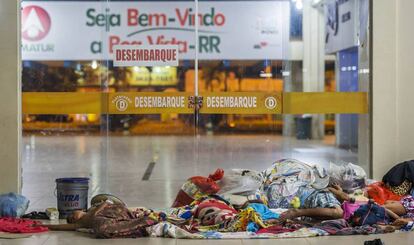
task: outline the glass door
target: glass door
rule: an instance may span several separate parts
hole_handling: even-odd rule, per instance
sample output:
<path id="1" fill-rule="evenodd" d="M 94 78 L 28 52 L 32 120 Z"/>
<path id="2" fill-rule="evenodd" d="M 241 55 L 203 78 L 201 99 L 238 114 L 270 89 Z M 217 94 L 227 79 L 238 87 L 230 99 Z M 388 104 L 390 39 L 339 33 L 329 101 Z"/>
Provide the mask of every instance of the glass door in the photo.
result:
<path id="1" fill-rule="evenodd" d="M 280 158 L 292 158 L 329 168 L 330 163 L 350 162 L 363 166 L 369 174 L 369 80 L 364 72 L 369 66 L 367 50 L 369 35 L 359 35 L 369 26 L 363 19 L 369 14 L 358 6 L 366 1 L 348 1 L 336 9 L 340 15 L 332 14 L 332 2 L 324 5 L 303 0 L 243 1 L 22 1 L 22 24 L 24 144 L 23 156 L 23 193 L 33 200 L 32 209 L 55 206 L 54 179 L 61 177 L 89 177 L 91 182 L 89 196 L 107 192 L 118 196 L 131 206 L 162 208 L 170 206 L 184 181 L 189 177 L 198 175 L 207 176 L 218 168 L 224 168 L 225 172 L 233 168 L 264 170 Z M 343 23 L 338 22 L 338 15 L 362 17 L 357 20 L 349 19 Z"/>

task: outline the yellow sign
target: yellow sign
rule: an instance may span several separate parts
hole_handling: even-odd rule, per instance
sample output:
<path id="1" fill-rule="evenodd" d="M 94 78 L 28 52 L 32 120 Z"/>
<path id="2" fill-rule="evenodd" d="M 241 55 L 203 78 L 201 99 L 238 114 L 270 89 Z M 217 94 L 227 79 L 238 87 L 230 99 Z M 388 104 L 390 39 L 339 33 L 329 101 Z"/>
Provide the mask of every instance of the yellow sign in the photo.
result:
<path id="1" fill-rule="evenodd" d="M 308 113 L 321 114 L 331 113 L 342 114 L 368 114 L 368 94 L 364 92 L 316 92 L 294 93 L 296 92 L 278 93 L 240 92 L 202 93 L 201 98 L 196 98 L 192 92 L 128 92 L 124 93 L 76 92 L 23 92 L 22 107 L 24 114 L 149 114 L 171 113 L 186 114 L 195 114 L 195 108 L 201 108 L 199 113 L 208 114 L 302 114 Z"/>
<path id="2" fill-rule="evenodd" d="M 154 86 L 165 86 L 176 85 L 177 83 L 177 68 L 175 67 L 170 66 L 166 66 L 164 67 L 153 67 L 152 69 L 151 76 L 151 80 L 150 84 Z"/>
<path id="3" fill-rule="evenodd" d="M 151 114 L 168 113 L 189 114 L 194 113 L 194 109 L 189 106 L 189 99 L 192 95 L 192 93 L 182 92 L 142 92 L 138 93 L 130 92 L 124 93 L 109 93 L 108 102 L 108 114 Z"/>
<path id="4" fill-rule="evenodd" d="M 146 67 L 140 67 L 136 66 L 134 67 L 129 67 L 127 68 L 126 77 L 128 84 L 135 86 L 148 86 L 150 82 L 151 78 L 151 74 L 148 68 Z"/>
<path id="5" fill-rule="evenodd" d="M 278 114 L 282 113 L 282 97 L 281 93 L 240 92 L 228 92 L 226 93 L 202 93 L 202 97 L 203 101 L 200 113 L 207 114 Z"/>
<path id="6" fill-rule="evenodd" d="M 151 71 L 146 67 L 140 67 L 134 66 L 136 67 L 128 67 L 126 74 L 126 79 L 129 84 L 135 86 L 150 86 L 148 85 L 157 86 L 167 86 L 176 85 L 178 81 L 177 80 L 177 68 L 168 66 L 162 67 L 152 67 Z"/>

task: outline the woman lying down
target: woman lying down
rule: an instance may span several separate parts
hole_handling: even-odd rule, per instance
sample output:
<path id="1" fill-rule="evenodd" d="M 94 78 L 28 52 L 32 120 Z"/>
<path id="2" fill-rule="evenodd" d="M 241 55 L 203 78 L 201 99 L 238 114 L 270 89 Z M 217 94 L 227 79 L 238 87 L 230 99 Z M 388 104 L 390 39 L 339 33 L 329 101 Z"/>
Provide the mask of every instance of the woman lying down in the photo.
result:
<path id="1" fill-rule="evenodd" d="M 92 229 L 97 238 L 135 238 L 148 236 L 146 228 L 157 223 L 157 218 L 153 217 L 148 210 L 142 209 L 138 209 L 134 211 L 129 210 L 124 204 L 112 204 L 104 201 L 103 203 L 95 207 L 90 208 L 88 212 L 76 211 L 67 219 L 68 224 L 48 225 L 41 225 L 47 227 L 52 230 L 63 231 L 75 231 L 83 228 Z"/>

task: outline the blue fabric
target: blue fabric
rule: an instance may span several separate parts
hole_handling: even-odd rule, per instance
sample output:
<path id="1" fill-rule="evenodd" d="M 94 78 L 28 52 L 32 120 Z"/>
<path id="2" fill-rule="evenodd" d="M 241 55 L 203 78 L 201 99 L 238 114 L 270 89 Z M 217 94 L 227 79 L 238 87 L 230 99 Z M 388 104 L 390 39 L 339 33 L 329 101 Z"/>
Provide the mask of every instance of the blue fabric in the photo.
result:
<path id="1" fill-rule="evenodd" d="M 251 208 L 257 213 L 260 214 L 261 218 L 265 221 L 266 220 L 273 219 L 277 219 L 279 218 L 279 214 L 272 212 L 266 205 L 259 203 L 252 203 L 247 206 Z M 253 222 L 249 222 L 246 230 L 249 232 L 256 232 L 258 231 L 260 227 L 255 223 Z"/>
<path id="2" fill-rule="evenodd" d="M 354 213 L 351 219 L 352 219 L 353 223 L 359 226 L 367 225 L 371 225 L 379 223 L 385 223 L 385 224 L 389 223 L 389 220 L 386 213 L 385 208 L 374 203 L 371 204 L 361 205 Z"/>
<path id="3" fill-rule="evenodd" d="M 412 188 L 410 192 L 410 195 L 413 196 L 414 196 L 414 188 Z"/>
<path id="4" fill-rule="evenodd" d="M 29 200 L 25 197 L 21 195 L 14 193 L 10 193 L 6 194 L 0 195 L 0 217 L 19 217 L 23 215 L 26 211 L 29 205 Z"/>
<path id="5" fill-rule="evenodd" d="M 180 218 L 185 219 L 186 219 L 186 220 L 191 218 L 193 214 L 192 215 L 192 211 L 187 211 L 183 213 L 182 213 L 180 217 Z"/>
<path id="6" fill-rule="evenodd" d="M 261 218 L 264 220 L 274 219 L 278 219 L 279 218 L 279 214 L 277 214 L 271 211 L 266 205 L 259 203 L 252 203 L 247 206 L 250 207 L 254 209 L 256 213 L 260 214 Z"/>
<path id="7" fill-rule="evenodd" d="M 253 222 L 249 222 L 246 229 L 248 232 L 257 232 L 259 230 L 259 226 L 255 223 Z"/>

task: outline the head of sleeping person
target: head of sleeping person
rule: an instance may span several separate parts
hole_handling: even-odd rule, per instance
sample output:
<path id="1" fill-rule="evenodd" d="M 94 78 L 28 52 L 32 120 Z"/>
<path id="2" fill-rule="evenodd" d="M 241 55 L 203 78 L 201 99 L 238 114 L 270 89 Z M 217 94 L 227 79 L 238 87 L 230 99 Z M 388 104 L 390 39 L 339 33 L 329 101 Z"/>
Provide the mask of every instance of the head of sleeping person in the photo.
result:
<path id="1" fill-rule="evenodd" d="M 77 210 L 75 211 L 67 217 L 67 223 L 72 224 L 70 223 L 75 223 L 80 220 L 80 219 L 86 215 L 86 212 L 79 210 Z"/>

